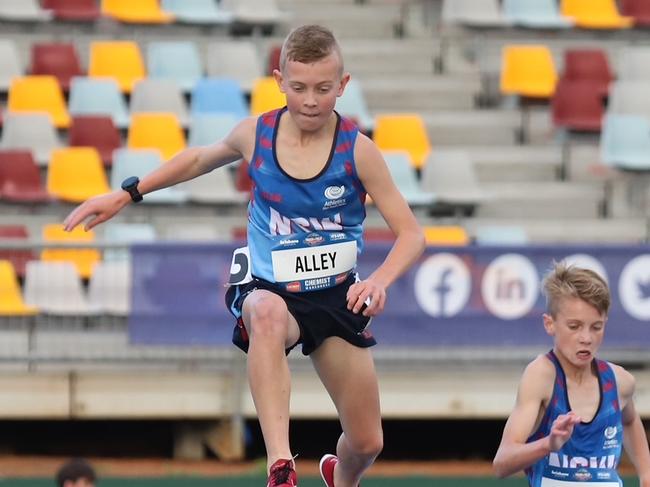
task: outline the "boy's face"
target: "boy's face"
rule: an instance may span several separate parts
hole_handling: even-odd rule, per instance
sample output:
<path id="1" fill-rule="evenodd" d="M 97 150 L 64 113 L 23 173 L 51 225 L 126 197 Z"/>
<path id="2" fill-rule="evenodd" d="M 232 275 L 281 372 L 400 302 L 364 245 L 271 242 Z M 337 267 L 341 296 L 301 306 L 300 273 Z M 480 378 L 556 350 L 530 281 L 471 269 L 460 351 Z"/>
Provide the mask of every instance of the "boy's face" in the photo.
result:
<path id="1" fill-rule="evenodd" d="M 544 314 L 544 326 L 548 334 L 554 337 L 554 350 L 558 352 L 573 365 L 580 368 L 588 366 L 591 362 L 599 348 L 603 339 L 606 320 L 606 315 L 599 313 L 597 309 L 581 299 L 569 297 L 561 300 L 555 317 Z"/>
<path id="2" fill-rule="evenodd" d="M 73 481 L 74 480 L 66 480 L 64 483 L 64 487 L 94 487 L 94 482 L 84 477 L 82 477 L 78 479 Z"/>
<path id="3" fill-rule="evenodd" d="M 307 132 L 319 130 L 327 123 L 336 103 L 336 97 L 341 96 L 349 78 L 349 74 L 342 74 L 338 53 L 334 52 L 319 61 L 309 64 L 288 60 L 282 72 L 275 70 L 274 75 L 282 92 L 286 94 L 288 109 L 299 128 Z"/>

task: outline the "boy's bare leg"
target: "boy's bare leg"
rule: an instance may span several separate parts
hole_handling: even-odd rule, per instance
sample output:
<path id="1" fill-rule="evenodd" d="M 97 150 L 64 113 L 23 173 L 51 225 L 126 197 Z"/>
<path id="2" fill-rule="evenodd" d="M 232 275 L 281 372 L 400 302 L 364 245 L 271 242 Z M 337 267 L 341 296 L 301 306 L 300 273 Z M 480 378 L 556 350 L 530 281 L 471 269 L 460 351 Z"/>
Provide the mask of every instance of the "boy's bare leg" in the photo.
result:
<path id="1" fill-rule="evenodd" d="M 334 402 L 338 412 L 343 431 L 337 446 L 338 463 L 334 471 L 334 484 L 338 487 L 356 487 L 363 473 L 373 462 L 383 447 L 383 437 L 381 423 L 378 386 L 374 364 L 370 350 L 356 347 L 337 337 L 329 337 L 311 356 L 316 370 Z"/>
<path id="2" fill-rule="evenodd" d="M 278 296 L 266 290 L 257 290 L 248 295 L 243 304 L 243 318 L 250 338 L 247 364 L 249 385 L 266 445 L 268 468 L 279 458 L 288 459 L 292 458 L 289 442 L 290 373 L 284 349 L 296 343 L 300 335 L 299 328 L 295 320 L 288 311 L 285 302 Z"/>

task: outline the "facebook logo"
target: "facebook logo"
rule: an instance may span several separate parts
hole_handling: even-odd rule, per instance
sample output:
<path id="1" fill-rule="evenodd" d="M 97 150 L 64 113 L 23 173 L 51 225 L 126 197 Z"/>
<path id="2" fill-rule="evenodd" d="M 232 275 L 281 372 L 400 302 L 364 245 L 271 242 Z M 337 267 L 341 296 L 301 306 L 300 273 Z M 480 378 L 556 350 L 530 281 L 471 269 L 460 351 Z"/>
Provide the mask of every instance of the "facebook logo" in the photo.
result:
<path id="1" fill-rule="evenodd" d="M 642 254 L 629 261 L 622 270 L 619 280 L 619 298 L 624 310 L 631 316 L 636 319 L 642 321 L 646 321 L 650 320 L 650 254 Z"/>
<path id="2" fill-rule="evenodd" d="M 451 317 L 459 313 L 466 305 L 470 295 L 471 287 L 471 275 L 465 263 L 457 256 L 447 253 L 440 253 L 430 257 L 421 264 L 417 271 L 414 283 L 414 291 L 417 302 L 424 312 L 433 317 Z"/>
<path id="3" fill-rule="evenodd" d="M 508 320 L 520 318 L 530 312 L 536 302 L 539 291 L 539 279 L 536 269 L 528 258 L 518 254 L 503 254 L 490 263 L 483 276 L 481 288 L 483 300 L 488 310 L 497 317 Z"/>

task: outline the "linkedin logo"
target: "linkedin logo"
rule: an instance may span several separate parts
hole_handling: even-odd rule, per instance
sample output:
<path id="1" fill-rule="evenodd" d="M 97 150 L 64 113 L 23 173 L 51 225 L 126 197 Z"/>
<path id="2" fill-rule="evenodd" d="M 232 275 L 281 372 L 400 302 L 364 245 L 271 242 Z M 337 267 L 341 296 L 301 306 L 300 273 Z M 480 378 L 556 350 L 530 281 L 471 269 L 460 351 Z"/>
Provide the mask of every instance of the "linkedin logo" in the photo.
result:
<path id="1" fill-rule="evenodd" d="M 519 254 L 504 254 L 493 260 L 488 266 L 483 276 L 481 289 L 484 302 L 487 308 L 493 315 L 505 320 L 514 320 L 522 317 L 531 311 L 538 297 L 539 289 L 539 279 L 537 271 L 529 259 Z"/>
<path id="2" fill-rule="evenodd" d="M 429 315 L 435 317 L 451 317 L 459 313 L 466 306 L 471 290 L 471 278 L 469 270 L 463 261 L 455 255 L 448 253 L 440 253 L 429 257 L 418 268 L 414 283 L 414 293 L 419 306 Z"/>

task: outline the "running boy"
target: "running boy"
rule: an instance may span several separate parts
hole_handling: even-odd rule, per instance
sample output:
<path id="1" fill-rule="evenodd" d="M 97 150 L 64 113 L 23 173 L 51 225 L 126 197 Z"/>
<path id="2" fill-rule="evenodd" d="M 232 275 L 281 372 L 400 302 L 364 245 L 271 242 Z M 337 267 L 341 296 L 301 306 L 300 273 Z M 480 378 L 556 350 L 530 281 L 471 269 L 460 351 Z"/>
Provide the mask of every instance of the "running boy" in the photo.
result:
<path id="1" fill-rule="evenodd" d="M 583 486 L 618 487 L 622 485 L 617 469 L 623 446 L 636 468 L 642 487 L 650 487 L 650 456 L 646 435 L 633 401 L 635 379 L 622 367 L 594 358 L 603 340 L 610 300 L 609 288 L 602 278 L 590 270 L 557 264 L 544 280 L 548 314 L 543 315 L 544 329 L 554 340 L 554 348 L 545 355 L 540 355 L 528 365 L 522 376 L 515 406 L 506 424 L 501 443 L 492 464 L 498 477 L 505 477 L 525 468 L 530 487 L 558 487 Z"/>
<path id="2" fill-rule="evenodd" d="M 338 442 L 336 455 L 325 455 L 321 461 L 321 474 L 328 487 L 355 487 L 383 447 L 377 378 L 369 348 L 376 342 L 367 328 L 370 319 L 383 311 L 387 289 L 421 254 L 424 244 L 423 233 L 404 199 L 396 188 L 378 148 L 354 124 L 334 111 L 336 98 L 341 96 L 351 75 L 344 72 L 342 55 L 337 42 L 329 30 L 313 25 L 295 28 L 283 43 L 279 70 L 273 74 L 288 103 L 286 107 L 240 122 L 226 138 L 210 146 L 186 149 L 143 179 L 128 178 L 123 185 L 124 190 L 89 199 L 70 214 L 63 223 L 68 231 L 84 221 L 86 230 L 112 217 L 130 202 L 156 190 L 194 178 L 243 157 L 250 162 L 250 174 L 254 184 L 248 215 L 248 243 L 253 280 L 230 288 L 226 300 L 238 322 L 232 340 L 248 353 L 248 379 L 265 442 L 269 472 L 268 487 L 292 487 L 298 484 L 288 438 L 289 420 L 290 375 L 285 353 L 301 342 L 303 353 L 309 355 L 338 412 L 343 431 Z M 358 281 L 355 273 L 356 257 L 361 250 L 366 191 L 397 238 L 385 261 L 366 280 Z"/>

